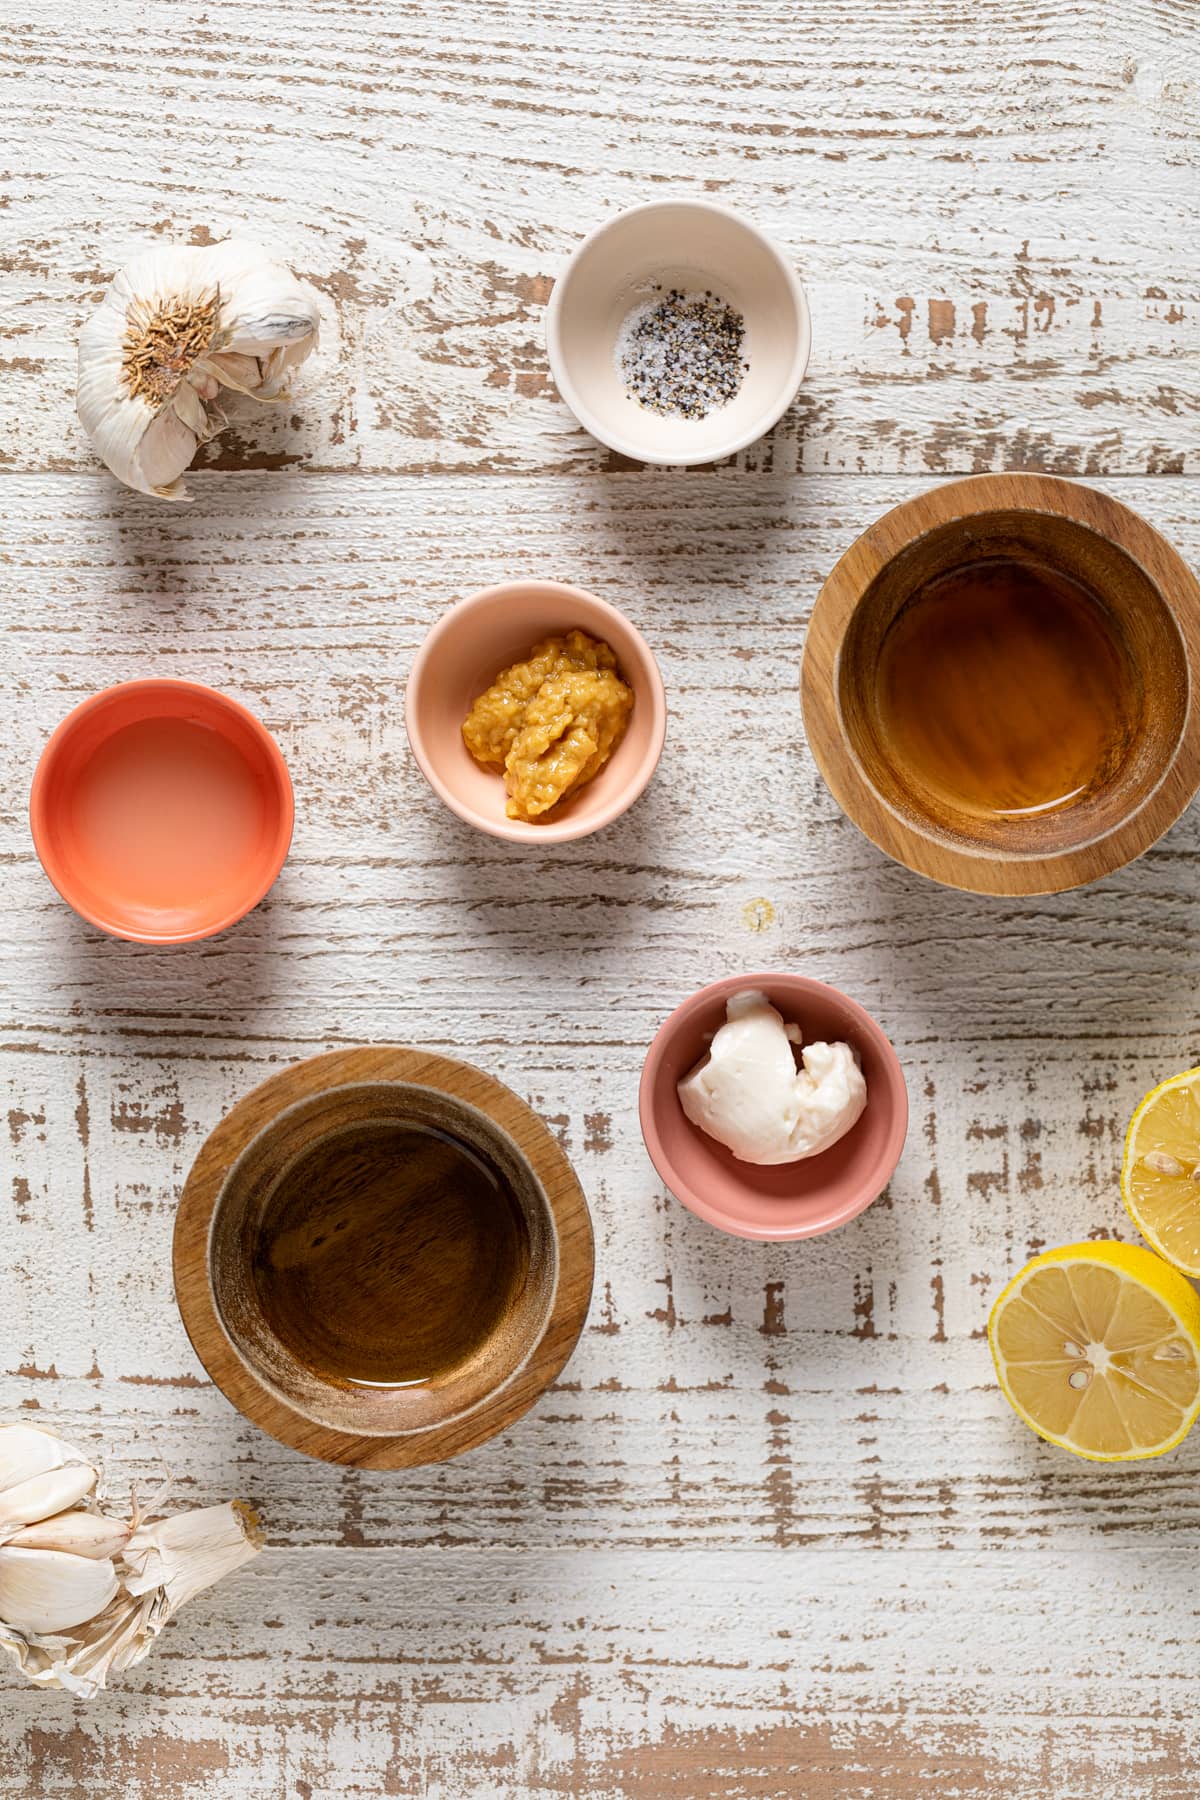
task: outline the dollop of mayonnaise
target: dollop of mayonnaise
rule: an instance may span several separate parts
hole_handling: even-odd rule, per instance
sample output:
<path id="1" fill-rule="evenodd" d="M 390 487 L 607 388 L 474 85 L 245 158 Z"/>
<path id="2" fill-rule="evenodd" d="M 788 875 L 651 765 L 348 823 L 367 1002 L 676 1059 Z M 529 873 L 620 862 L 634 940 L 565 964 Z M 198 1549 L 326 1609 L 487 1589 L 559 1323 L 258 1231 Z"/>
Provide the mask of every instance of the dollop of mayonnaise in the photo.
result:
<path id="1" fill-rule="evenodd" d="M 867 1103 L 866 1084 L 854 1050 L 846 1043 L 815 1042 L 801 1049 L 802 1066 L 798 1068 L 792 1047 L 803 1042 L 799 1025 L 786 1023 L 760 990 L 746 990 L 727 1001 L 727 1022 L 715 1033 L 709 1052 L 677 1086 L 681 1105 L 690 1122 L 724 1145 L 741 1161 L 761 1165 L 785 1164 L 816 1155 L 838 1141 L 859 1119 Z"/>

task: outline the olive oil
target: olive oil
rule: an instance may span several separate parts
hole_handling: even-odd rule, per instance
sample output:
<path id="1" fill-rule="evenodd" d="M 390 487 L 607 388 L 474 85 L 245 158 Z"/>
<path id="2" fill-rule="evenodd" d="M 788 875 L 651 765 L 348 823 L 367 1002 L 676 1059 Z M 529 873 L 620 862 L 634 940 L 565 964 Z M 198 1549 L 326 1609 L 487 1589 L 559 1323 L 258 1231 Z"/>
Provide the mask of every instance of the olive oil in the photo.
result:
<path id="1" fill-rule="evenodd" d="M 889 627 L 882 644 L 876 687 L 877 721 L 891 761 L 925 800 L 977 815 L 1022 819 L 1075 805 L 1116 774 L 1137 724 L 1141 700 L 1135 667 L 1106 609 L 1086 588 L 1055 570 L 1035 563 L 996 558 L 949 570 L 918 591 Z"/>
<path id="2" fill-rule="evenodd" d="M 518 1201 L 499 1173 L 472 1148 L 435 1128 L 384 1121 L 324 1139 L 285 1170 L 266 1202 L 252 1259 L 253 1282 L 266 1323 L 299 1362 L 326 1381 L 387 1388 L 430 1383 L 464 1364 L 483 1346 L 521 1294 L 529 1264 L 529 1234 Z"/>

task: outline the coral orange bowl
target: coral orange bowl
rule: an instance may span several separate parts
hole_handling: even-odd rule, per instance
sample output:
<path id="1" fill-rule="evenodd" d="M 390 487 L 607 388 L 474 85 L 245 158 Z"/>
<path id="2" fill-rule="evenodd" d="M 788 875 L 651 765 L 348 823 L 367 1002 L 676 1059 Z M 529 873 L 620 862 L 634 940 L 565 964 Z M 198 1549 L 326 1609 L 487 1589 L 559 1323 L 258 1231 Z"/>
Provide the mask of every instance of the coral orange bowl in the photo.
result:
<path id="1" fill-rule="evenodd" d="M 282 755 L 266 729 L 242 705 L 199 683 L 150 678 L 116 685 L 83 702 L 66 717 L 49 738 L 35 771 L 30 800 L 30 822 L 34 845 L 45 872 L 60 895 L 81 917 L 112 935 L 141 943 L 176 944 L 214 936 L 240 919 L 260 901 L 276 879 L 289 850 L 294 820 L 293 790 Z"/>

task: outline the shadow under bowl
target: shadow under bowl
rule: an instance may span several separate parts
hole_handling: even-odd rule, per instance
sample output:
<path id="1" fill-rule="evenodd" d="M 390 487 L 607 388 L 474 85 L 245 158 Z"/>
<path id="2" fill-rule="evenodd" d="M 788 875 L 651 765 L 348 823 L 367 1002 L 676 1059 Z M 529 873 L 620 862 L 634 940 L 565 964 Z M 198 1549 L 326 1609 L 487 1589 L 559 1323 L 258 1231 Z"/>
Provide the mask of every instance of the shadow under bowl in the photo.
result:
<path id="1" fill-rule="evenodd" d="M 434 1088 L 396 1080 L 337 1085 L 297 1102 L 271 1118 L 232 1165 L 217 1195 L 208 1237 L 208 1279 L 217 1318 L 234 1352 L 255 1380 L 292 1411 L 322 1427 L 360 1437 L 401 1437 L 450 1424 L 502 1393 L 528 1363 L 548 1329 L 558 1282 L 558 1237 L 553 1211 L 537 1174 L 513 1140 L 480 1109 Z M 413 1170 L 414 1143 L 421 1140 L 463 1151 L 488 1175 L 487 1216 L 465 1214 L 456 1193 Z M 380 1341 L 404 1359 L 404 1381 L 375 1380 Z M 313 1346 L 332 1366 L 318 1369 L 306 1358 Z M 350 1368 L 367 1370 L 369 1379 L 346 1377 Z"/>
<path id="2" fill-rule="evenodd" d="M 647 642 L 619 610 L 582 589 L 553 581 L 516 581 L 483 589 L 452 606 L 431 630 L 415 657 L 406 688 L 405 721 L 412 751 L 433 792 L 461 819 L 485 833 L 514 842 L 541 845 L 576 839 L 606 827 L 632 806 L 648 785 L 661 755 L 666 731 L 666 703 L 661 675 Z M 463 741 L 462 724 L 472 704 L 503 669 L 526 658 L 539 640 L 577 628 L 608 643 L 635 698 L 627 730 L 609 760 L 594 778 L 536 823 L 507 817 L 503 772 L 477 764 Z"/>
<path id="3" fill-rule="evenodd" d="M 712 462 L 733 454 L 768 431 L 791 403 L 806 371 L 811 347 L 810 315 L 804 291 L 790 263 L 773 241 L 740 215 L 707 201 L 682 198 L 649 202 L 620 213 L 590 234 L 572 254 L 556 281 L 545 318 L 548 357 L 559 393 L 583 426 L 603 444 L 638 461 L 679 466 Z M 630 397 L 614 361 L 619 332 L 630 312 L 665 288 L 692 292 L 709 290 L 741 314 L 746 328 L 744 351 L 748 368 L 735 397 L 700 419 L 662 416 Z"/>
<path id="4" fill-rule="evenodd" d="M 841 558 L 820 592 L 807 636 L 801 675 L 804 722 L 813 755 L 843 811 L 886 853 L 916 872 L 967 891 L 1014 894 L 1056 892 L 1099 878 L 1138 856 L 1172 824 L 1200 786 L 1200 724 L 1191 700 L 1200 649 L 1200 586 L 1177 554 L 1148 523 L 1111 498 L 1072 481 L 1032 475 L 977 477 L 945 485 L 899 506 L 871 526 Z M 953 592 L 958 610 L 943 613 L 943 627 L 971 634 L 997 571 L 1013 592 L 1078 595 L 1076 621 L 1059 651 L 1058 685 L 1085 695 L 1084 669 L 1094 635 L 1102 634 L 1110 676 L 1099 695 L 1106 714 L 1102 746 L 1068 801 L 1041 806 L 984 805 L 966 797 L 969 786 L 980 787 L 984 760 L 1009 792 L 1026 777 L 1021 747 L 1005 739 L 1005 719 L 962 766 L 963 792 L 934 781 L 895 730 L 886 695 L 888 650 L 929 594 Z M 998 682 L 1006 650 L 1017 660 L 1002 671 L 1010 692 L 1037 694 L 1044 675 L 1046 613 L 1037 613 L 1038 641 L 1014 632 L 1004 645 L 980 637 Z M 951 697 L 943 688 L 927 697 L 931 718 L 969 703 L 982 719 L 992 697 L 977 661 Z M 1035 734 L 1054 750 L 1071 729 L 1068 705 Z M 1081 697 L 1075 726 L 1101 739 L 1100 705 Z M 949 727 L 944 742 L 961 749 Z"/>
<path id="5" fill-rule="evenodd" d="M 155 678 L 118 684 L 82 702 L 56 728 L 42 752 L 30 792 L 30 825 L 37 854 L 52 885 L 77 914 L 115 937 L 150 944 L 178 944 L 214 936 L 256 907 L 278 876 L 289 850 L 294 820 L 293 792 L 283 756 L 265 727 L 239 703 L 199 683 Z"/>
<path id="6" fill-rule="evenodd" d="M 904 1074 L 894 1049 L 881 1028 L 857 1002 L 826 984 L 794 973 L 765 973 L 726 978 L 706 986 L 682 1003 L 659 1028 L 645 1060 L 639 1091 L 640 1122 L 648 1154 L 665 1185 L 690 1211 L 729 1234 L 756 1240 L 795 1240 L 831 1232 L 861 1214 L 885 1189 L 899 1160 L 907 1133 L 908 1103 Z M 787 1021 L 799 1024 L 805 1042 L 845 1041 L 858 1053 L 867 1088 L 867 1106 L 853 1128 L 835 1145 L 813 1157 L 781 1166 L 761 1166 L 743 1162 L 686 1118 L 676 1087 L 707 1051 L 717 1030 L 725 1023 L 728 999 L 749 989 L 761 990 Z"/>

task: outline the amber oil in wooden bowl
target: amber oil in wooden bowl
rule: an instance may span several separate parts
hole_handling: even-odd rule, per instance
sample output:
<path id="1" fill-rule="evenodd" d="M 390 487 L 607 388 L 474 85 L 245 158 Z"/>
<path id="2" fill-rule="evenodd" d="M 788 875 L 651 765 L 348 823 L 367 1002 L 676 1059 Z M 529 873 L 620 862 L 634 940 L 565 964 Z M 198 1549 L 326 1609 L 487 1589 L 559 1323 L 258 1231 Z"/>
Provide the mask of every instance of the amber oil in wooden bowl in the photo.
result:
<path id="1" fill-rule="evenodd" d="M 483 1112 L 438 1091 L 400 1082 L 336 1087 L 288 1108 L 255 1137 L 231 1169 L 217 1199 L 210 1236 L 210 1275 L 217 1316 L 238 1357 L 288 1406 L 337 1430 L 390 1435 L 423 1430 L 461 1416 L 498 1393 L 534 1353 L 550 1317 L 557 1278 L 557 1243 L 552 1214 L 539 1180 L 512 1140 Z"/>
<path id="2" fill-rule="evenodd" d="M 502 1173 L 462 1140 L 441 1129 L 383 1119 L 318 1142 L 285 1170 L 268 1195 L 258 1224 L 252 1266 L 255 1293 L 268 1326 L 302 1365 L 328 1381 L 381 1389 L 433 1385 L 480 1353 L 518 1299 L 529 1267 L 529 1235 L 519 1202 Z"/>
<path id="3" fill-rule="evenodd" d="M 851 621 L 840 660 L 838 697 L 847 740 L 866 779 L 885 803 L 920 829 L 1013 855 L 1068 851 L 1109 831 L 1145 803 L 1175 754 L 1187 712 L 1188 666 L 1179 629 L 1156 587 L 1126 552 L 1069 519 L 1013 511 L 951 521 L 918 540 L 879 572 Z"/>
<path id="4" fill-rule="evenodd" d="M 884 635 L 874 694 L 881 739 L 931 806 L 966 809 L 978 817 L 1017 821 L 1072 806 L 1116 776 L 1145 709 L 1142 676 L 1102 602 L 1071 578 L 1036 562 L 996 559 L 965 564 L 936 577 L 908 601 Z"/>

